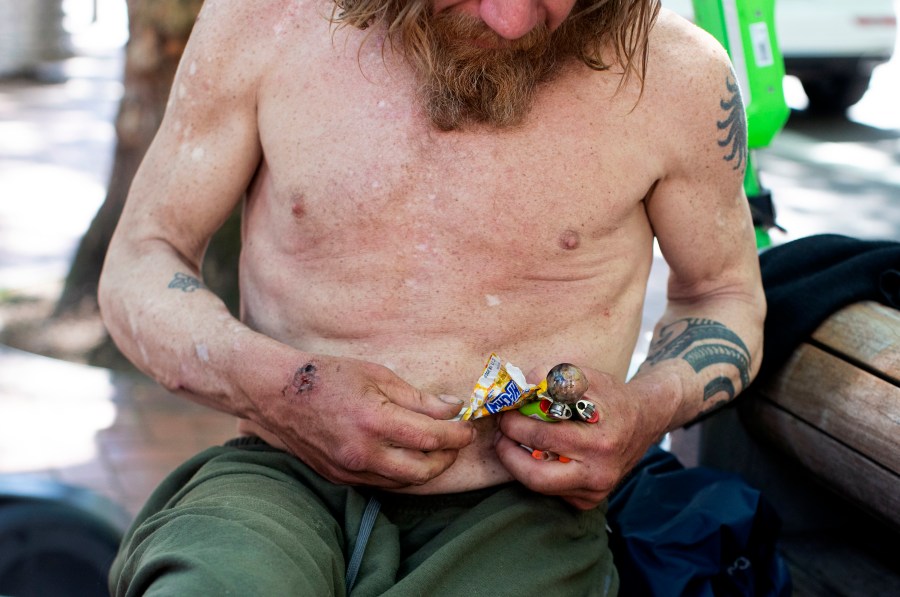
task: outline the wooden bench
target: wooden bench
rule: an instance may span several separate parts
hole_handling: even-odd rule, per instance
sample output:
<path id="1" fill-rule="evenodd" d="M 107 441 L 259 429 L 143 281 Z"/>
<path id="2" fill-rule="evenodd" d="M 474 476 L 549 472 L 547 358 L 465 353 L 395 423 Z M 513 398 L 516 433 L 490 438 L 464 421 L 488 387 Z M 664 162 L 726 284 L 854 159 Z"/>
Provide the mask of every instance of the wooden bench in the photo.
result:
<path id="1" fill-rule="evenodd" d="M 801 345 L 778 373 L 756 385 L 750 399 L 746 401 L 743 416 L 745 424 L 765 441 L 772 443 L 841 495 L 900 528 L 900 311 L 868 302 L 850 306 L 834 314 L 818 328 L 809 340 Z"/>
<path id="2" fill-rule="evenodd" d="M 900 594 L 900 561 L 895 556 L 900 538 L 900 311 L 866 301 L 833 313 L 793 354 L 789 360 L 769 378 L 758 380 L 732 407 L 701 423 L 698 463 L 743 474 L 775 507 L 784 521 L 782 550 L 791 568 L 795 583 L 795 595 L 865 595 Z"/>

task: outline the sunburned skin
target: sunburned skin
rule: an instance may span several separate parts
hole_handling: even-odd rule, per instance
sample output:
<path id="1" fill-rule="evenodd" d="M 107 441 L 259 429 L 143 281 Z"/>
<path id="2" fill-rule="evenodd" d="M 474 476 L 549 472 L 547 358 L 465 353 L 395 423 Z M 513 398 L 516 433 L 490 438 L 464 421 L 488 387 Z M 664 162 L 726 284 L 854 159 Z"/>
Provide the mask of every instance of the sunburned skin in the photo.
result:
<path id="1" fill-rule="evenodd" d="M 260 91 L 259 115 L 265 159 L 249 190 L 244 216 L 245 236 L 241 272 L 244 321 L 255 330 L 309 352 L 390 364 L 397 376 L 424 392 L 467 399 L 485 358 L 493 351 L 527 371 L 548 359 L 587 365 L 624 380 L 641 322 L 642 299 L 652 258 L 653 236 L 644 201 L 664 173 L 664 154 L 654 136 L 635 133 L 669 127 L 672 112 L 662 83 L 649 79 L 639 103 L 636 84 L 620 90 L 617 77 L 563 75 L 540 95 L 525 126 L 485 135 L 483 131 L 439 133 L 415 110 L 387 117 L 381 105 L 386 89 L 394 89 L 392 104 L 416 105 L 417 100 L 388 53 L 382 70 L 378 63 L 365 64 L 366 80 L 358 78 L 358 41 L 351 36 L 296 66 L 289 59 L 266 79 L 279 87 Z M 478 438 L 460 454 L 452 467 L 426 485 L 409 490 L 424 493 L 464 490 L 511 480 L 493 449 L 497 420 L 478 421 Z M 730 167 L 740 158 L 718 144 L 716 118 L 725 121 L 729 111 L 719 98 L 733 101 L 723 73 L 716 79 L 707 148 Z M 301 367 L 284 390 L 286 396 L 332 391 Z M 243 421 L 241 431 L 279 442 L 254 422 Z M 304 280 L 304 292 L 294 292 L 291 280 Z M 345 56 L 332 54 L 333 47 L 350 48 Z M 440 197 L 440 209 L 425 197 Z"/>

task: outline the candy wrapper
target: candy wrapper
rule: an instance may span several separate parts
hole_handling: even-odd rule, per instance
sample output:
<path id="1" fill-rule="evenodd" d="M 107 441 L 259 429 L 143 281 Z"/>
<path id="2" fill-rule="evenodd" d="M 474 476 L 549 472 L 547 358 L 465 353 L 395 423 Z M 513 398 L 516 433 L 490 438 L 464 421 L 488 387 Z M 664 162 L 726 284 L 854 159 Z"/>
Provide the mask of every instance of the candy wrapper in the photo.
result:
<path id="1" fill-rule="evenodd" d="M 573 412 L 577 412 L 578 418 L 589 423 L 597 423 L 601 417 L 594 403 L 582 398 L 588 389 L 589 382 L 581 369 L 569 363 L 561 363 L 552 368 L 545 379 L 537 385 L 529 384 L 520 369 L 509 363 L 503 364 L 499 357 L 492 353 L 486 364 L 483 372 L 476 384 L 469 402 L 457 415 L 456 420 L 472 420 L 509 410 L 516 409 L 530 417 L 550 422 L 573 419 Z"/>
<path id="2" fill-rule="evenodd" d="M 482 375 L 475 385 L 469 404 L 465 405 L 457 417 L 458 420 L 471 420 L 505 411 L 519 408 L 530 401 L 538 399 L 540 392 L 546 389 L 546 382 L 536 385 L 529 384 L 521 370 L 509 363 L 503 364 L 500 358 L 492 353 L 486 364 Z"/>

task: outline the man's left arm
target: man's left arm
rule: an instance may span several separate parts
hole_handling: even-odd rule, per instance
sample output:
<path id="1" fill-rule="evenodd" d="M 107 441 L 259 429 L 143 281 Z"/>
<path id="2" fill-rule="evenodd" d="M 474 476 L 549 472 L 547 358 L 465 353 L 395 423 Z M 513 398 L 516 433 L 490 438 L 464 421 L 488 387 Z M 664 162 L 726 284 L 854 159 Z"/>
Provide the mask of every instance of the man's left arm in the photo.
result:
<path id="1" fill-rule="evenodd" d="M 630 383 L 635 389 L 675 386 L 673 409 L 664 425 L 664 432 L 681 427 L 706 412 L 730 400 L 747 387 L 758 371 L 762 355 L 762 332 L 766 308 L 751 217 L 743 186 L 747 154 L 746 125 L 743 102 L 732 70 L 719 69 L 718 93 L 714 76 L 705 86 L 711 99 L 687 131 L 680 155 L 669 175 L 659 183 L 646 202 L 648 216 L 669 270 L 666 311 L 655 328 L 648 357 Z"/>
<path id="2" fill-rule="evenodd" d="M 647 214 L 670 270 L 666 311 L 656 327 L 647 359 L 628 384 L 600 371 L 584 369 L 591 386 L 585 397 L 595 402 L 601 412 L 601 422 L 593 425 L 576 422 L 536 425 L 513 416 L 504 416 L 495 446 L 502 461 L 515 477 L 535 491 L 560 496 L 583 510 L 597 505 L 608 495 L 647 450 L 667 432 L 680 427 L 733 398 L 750 384 L 760 366 L 765 307 L 751 217 L 742 185 L 747 153 L 745 116 L 735 78 L 723 53 L 705 73 L 690 106 L 691 118 L 681 118 L 669 138 L 680 139 L 667 171 L 646 200 Z M 523 443 L 525 437 L 535 448 L 552 449 L 573 459 L 568 463 L 536 463 L 516 452 L 514 438 Z"/>

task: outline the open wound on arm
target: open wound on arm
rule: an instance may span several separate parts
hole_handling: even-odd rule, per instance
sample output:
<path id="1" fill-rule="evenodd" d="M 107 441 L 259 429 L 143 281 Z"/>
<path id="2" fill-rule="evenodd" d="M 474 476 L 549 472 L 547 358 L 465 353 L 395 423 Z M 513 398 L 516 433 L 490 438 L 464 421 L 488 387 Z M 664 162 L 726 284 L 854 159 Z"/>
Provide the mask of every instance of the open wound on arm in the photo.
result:
<path id="1" fill-rule="evenodd" d="M 739 380 L 742 391 L 750 384 L 750 352 L 742 340 L 733 332 L 723 324 L 709 319 L 685 318 L 676 321 L 661 328 L 657 338 L 652 345 L 646 362 L 653 365 L 667 359 L 682 359 L 688 363 L 697 374 L 712 373 L 711 368 L 722 365 L 729 371 L 730 375 L 716 375 L 704 386 L 704 401 L 724 393 L 730 401 L 737 393 L 734 380 Z M 720 367 L 718 371 L 725 372 Z"/>

